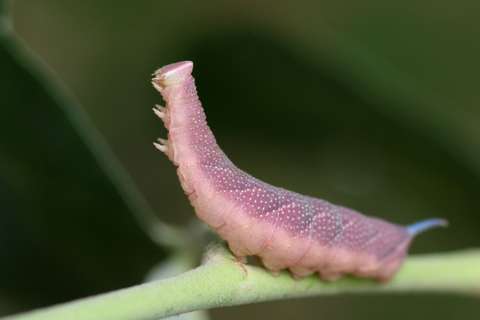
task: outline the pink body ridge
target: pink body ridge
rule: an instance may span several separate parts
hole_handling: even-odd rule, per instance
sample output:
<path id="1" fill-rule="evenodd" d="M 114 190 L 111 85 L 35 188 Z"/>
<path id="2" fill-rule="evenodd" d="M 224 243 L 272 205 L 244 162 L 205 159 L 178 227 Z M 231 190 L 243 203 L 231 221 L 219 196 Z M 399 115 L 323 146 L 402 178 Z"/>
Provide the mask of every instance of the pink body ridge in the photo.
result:
<path id="1" fill-rule="evenodd" d="M 166 102 L 166 108 L 158 106 L 154 110 L 163 121 L 169 132 L 168 139 L 155 144 L 178 167 L 177 171 L 182 186 L 198 216 L 228 242 L 230 248 L 239 260 L 245 262 L 248 255 L 258 255 L 265 266 L 272 274 L 278 274 L 282 269 L 289 268 L 296 279 L 317 272 L 323 280 L 336 280 L 346 273 L 361 277 L 373 277 L 382 281 L 391 278 L 402 264 L 414 234 L 434 226 L 446 225 L 446 220 L 432 219 L 406 227 L 389 223 L 377 218 L 365 216 L 353 210 L 267 184 L 238 169 L 227 157 L 219 147 L 209 127 L 192 76 L 193 62 L 185 61 L 165 66 L 156 71 L 153 83 Z"/>

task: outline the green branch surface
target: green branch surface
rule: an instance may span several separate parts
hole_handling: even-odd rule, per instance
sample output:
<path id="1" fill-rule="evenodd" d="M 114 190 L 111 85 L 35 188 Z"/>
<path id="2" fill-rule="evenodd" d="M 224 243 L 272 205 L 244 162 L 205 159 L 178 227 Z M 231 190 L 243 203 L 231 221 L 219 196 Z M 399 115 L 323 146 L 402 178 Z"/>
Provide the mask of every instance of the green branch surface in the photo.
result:
<path id="1" fill-rule="evenodd" d="M 391 282 L 381 284 L 373 280 L 346 277 L 334 282 L 324 282 L 314 275 L 295 281 L 286 270 L 278 278 L 269 274 L 264 268 L 241 264 L 233 256 L 224 242 L 216 239 L 209 244 L 200 267 L 167 279 L 155 281 L 140 285 L 21 314 L 0 318 L 2 320 L 38 320 L 42 319 L 55 320 L 138 320 L 157 319 L 192 311 L 274 300 L 312 296 L 348 293 L 393 293 L 405 292 L 453 293 L 480 297 L 480 249 L 473 249 L 450 253 L 418 255 L 409 257 L 402 268 Z"/>

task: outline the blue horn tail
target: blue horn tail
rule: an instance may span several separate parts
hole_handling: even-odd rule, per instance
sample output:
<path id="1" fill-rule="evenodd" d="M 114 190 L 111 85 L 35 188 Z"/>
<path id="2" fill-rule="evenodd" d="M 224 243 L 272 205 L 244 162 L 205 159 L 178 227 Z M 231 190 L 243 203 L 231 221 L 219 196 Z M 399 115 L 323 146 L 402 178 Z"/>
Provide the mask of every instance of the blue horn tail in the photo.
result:
<path id="1" fill-rule="evenodd" d="M 444 219 L 434 218 L 433 219 L 429 219 L 417 222 L 407 226 L 407 230 L 409 234 L 414 235 L 416 235 L 424 231 L 432 228 L 441 226 L 445 227 L 448 226 L 448 221 Z"/>

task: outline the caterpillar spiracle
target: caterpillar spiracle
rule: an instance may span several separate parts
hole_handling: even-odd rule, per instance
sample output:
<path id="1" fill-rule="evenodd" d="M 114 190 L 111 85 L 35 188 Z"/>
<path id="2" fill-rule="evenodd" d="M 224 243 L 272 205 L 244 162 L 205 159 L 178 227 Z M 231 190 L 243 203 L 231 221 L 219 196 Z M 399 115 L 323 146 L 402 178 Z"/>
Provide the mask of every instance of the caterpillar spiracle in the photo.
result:
<path id="1" fill-rule="evenodd" d="M 168 140 L 159 139 L 155 146 L 167 155 L 176 166 L 181 185 L 199 217 L 227 241 L 230 248 L 240 262 L 245 262 L 248 255 L 257 255 L 267 270 L 277 276 L 282 269 L 288 268 L 295 279 L 318 272 L 321 278 L 328 281 L 335 280 L 346 274 L 352 274 L 358 277 L 372 277 L 384 282 L 392 277 L 401 266 L 413 237 L 420 232 L 436 226 L 446 226 L 448 221 L 441 219 L 429 219 L 405 227 L 387 222 L 377 218 L 365 216 L 351 209 L 270 185 L 255 178 L 236 167 L 219 147 L 206 121 L 206 116 L 198 97 L 194 79 L 191 75 L 193 68 L 191 60 L 165 66 L 156 71 L 152 84 L 162 95 L 167 107 L 156 106 L 154 111 L 163 121 L 168 131 Z"/>

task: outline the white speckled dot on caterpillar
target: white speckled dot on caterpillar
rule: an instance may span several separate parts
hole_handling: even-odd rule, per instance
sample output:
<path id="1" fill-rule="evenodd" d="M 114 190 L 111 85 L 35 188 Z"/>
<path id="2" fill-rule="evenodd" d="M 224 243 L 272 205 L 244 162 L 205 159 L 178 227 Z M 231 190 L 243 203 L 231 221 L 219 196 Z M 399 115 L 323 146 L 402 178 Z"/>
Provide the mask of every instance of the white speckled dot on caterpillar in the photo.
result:
<path id="1" fill-rule="evenodd" d="M 230 248 L 240 261 L 245 261 L 247 255 L 258 255 L 265 266 L 272 274 L 278 274 L 282 269 L 289 268 L 296 279 L 317 272 L 323 280 L 336 280 L 346 273 L 361 277 L 372 277 L 383 281 L 392 277 L 401 265 L 406 255 L 413 236 L 424 230 L 437 226 L 446 226 L 447 222 L 442 219 L 429 219 L 406 227 L 389 223 L 377 218 L 365 216 L 353 210 L 267 184 L 238 169 L 221 150 L 207 124 L 205 114 L 198 97 L 192 73 L 194 63 L 186 61 L 165 66 L 156 71 L 153 85 L 162 94 L 167 107 L 156 106 L 155 112 L 163 121 L 169 132 L 167 140 L 159 139 L 155 146 L 164 153 L 178 166 L 177 170 L 181 184 L 198 216 L 228 242 Z"/>

